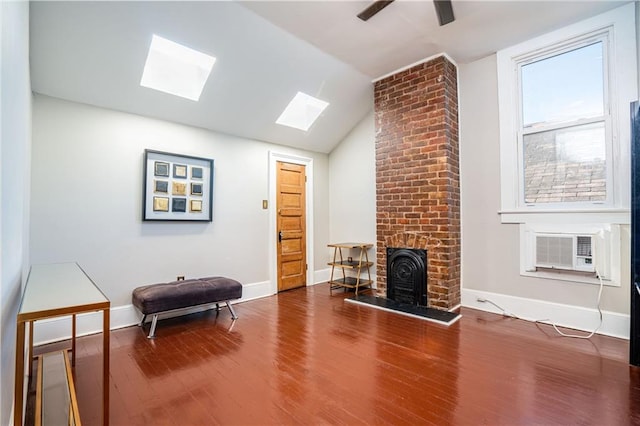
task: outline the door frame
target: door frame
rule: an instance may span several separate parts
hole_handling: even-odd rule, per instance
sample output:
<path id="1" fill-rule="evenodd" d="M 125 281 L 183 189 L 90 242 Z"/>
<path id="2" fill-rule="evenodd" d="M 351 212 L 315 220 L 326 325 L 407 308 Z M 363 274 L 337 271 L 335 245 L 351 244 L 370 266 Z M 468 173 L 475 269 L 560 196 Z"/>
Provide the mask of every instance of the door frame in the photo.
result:
<path id="1" fill-rule="evenodd" d="M 269 151 L 269 190 L 269 227 L 268 250 L 269 256 L 270 294 L 277 294 L 278 290 L 277 285 L 277 244 L 276 237 L 277 231 L 276 196 L 276 166 L 278 161 L 301 165 L 305 165 L 306 182 L 305 186 L 306 234 L 306 259 L 307 263 L 306 280 L 306 286 L 314 285 L 314 256 L 313 243 L 314 239 L 313 232 L 313 226 L 314 222 L 313 213 L 313 158 L 272 151 Z"/>

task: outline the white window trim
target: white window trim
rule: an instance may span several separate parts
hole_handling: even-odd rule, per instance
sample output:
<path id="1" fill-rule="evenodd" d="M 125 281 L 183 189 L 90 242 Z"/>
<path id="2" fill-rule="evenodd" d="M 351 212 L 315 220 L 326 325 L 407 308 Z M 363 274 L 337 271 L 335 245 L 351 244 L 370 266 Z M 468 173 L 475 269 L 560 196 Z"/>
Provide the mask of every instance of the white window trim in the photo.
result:
<path id="1" fill-rule="evenodd" d="M 630 102 L 638 97 L 636 72 L 635 19 L 635 5 L 631 3 L 624 6 L 497 52 L 498 98 L 499 102 L 501 167 L 501 217 L 502 223 L 523 223 L 524 219 L 538 221 L 561 215 L 570 215 L 577 221 L 590 222 L 589 215 L 596 214 L 607 219 L 611 223 L 629 223 L 630 165 L 629 152 L 630 127 L 628 110 Z M 609 169 L 615 170 L 614 176 L 607 176 L 611 186 L 607 188 L 609 203 L 591 205 L 579 204 L 570 207 L 566 204 L 543 206 L 524 205 L 520 201 L 520 144 L 518 138 L 520 115 L 518 75 L 515 71 L 516 62 L 533 53 L 547 51 L 554 46 L 559 47 L 609 30 L 609 61 L 608 72 L 609 104 L 611 120 L 611 136 Z"/>

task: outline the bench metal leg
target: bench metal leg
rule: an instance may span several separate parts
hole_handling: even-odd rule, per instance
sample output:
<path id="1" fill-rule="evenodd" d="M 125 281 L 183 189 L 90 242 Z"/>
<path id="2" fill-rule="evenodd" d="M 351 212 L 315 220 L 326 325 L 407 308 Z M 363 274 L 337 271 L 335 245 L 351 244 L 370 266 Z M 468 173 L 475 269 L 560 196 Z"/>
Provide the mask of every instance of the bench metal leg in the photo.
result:
<path id="1" fill-rule="evenodd" d="M 227 301 L 225 302 L 230 312 L 232 317 L 234 320 L 238 318 L 234 310 L 229 302 L 230 301 Z"/>
<path id="2" fill-rule="evenodd" d="M 155 331 L 157 323 L 158 316 L 156 313 L 154 316 L 153 314 L 152 322 L 150 330 L 148 337 L 150 339 L 155 337 Z"/>
<path id="3" fill-rule="evenodd" d="M 155 337 L 155 332 L 159 314 L 152 314 L 152 318 L 151 325 L 149 333 L 147 337 L 151 339 Z M 233 320 L 239 319 L 235 311 L 229 301 L 224 301 L 231 314 Z M 143 327 L 147 317 L 144 313 L 142 319 L 138 325 Z M 220 303 L 216 303 L 216 310 L 219 312 L 221 308 L 219 304 L 223 302 L 218 302 Z"/>

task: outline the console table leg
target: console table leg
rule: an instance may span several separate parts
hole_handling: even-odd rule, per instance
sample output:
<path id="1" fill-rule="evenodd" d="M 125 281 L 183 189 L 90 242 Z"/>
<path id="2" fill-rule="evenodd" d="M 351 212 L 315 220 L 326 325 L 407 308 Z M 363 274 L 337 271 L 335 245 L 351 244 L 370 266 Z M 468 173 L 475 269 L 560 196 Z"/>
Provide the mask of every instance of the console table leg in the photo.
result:
<path id="1" fill-rule="evenodd" d="M 15 372 L 14 403 L 14 426 L 22 426 L 23 404 L 24 374 L 24 356 L 25 334 L 25 322 L 19 320 L 17 323 L 16 343 Z"/>
<path id="2" fill-rule="evenodd" d="M 109 426 L 109 394 L 110 390 L 109 379 L 110 349 L 110 308 L 103 309 L 103 408 L 103 426 Z"/>
<path id="3" fill-rule="evenodd" d="M 72 314 L 72 359 L 71 363 L 72 367 L 75 367 L 76 355 L 76 314 Z"/>
<path id="4" fill-rule="evenodd" d="M 29 362 L 28 367 L 28 373 L 29 377 L 31 377 L 33 372 L 33 337 L 34 325 L 34 321 L 30 321 L 29 324 L 29 347 L 28 358 Z"/>

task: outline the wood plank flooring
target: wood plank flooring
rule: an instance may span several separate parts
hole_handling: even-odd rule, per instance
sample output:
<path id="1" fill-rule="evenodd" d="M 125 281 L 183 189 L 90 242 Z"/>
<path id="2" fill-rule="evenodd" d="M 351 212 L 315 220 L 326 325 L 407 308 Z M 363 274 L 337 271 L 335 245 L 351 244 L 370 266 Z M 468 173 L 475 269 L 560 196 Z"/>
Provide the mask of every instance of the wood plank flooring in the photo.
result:
<path id="1" fill-rule="evenodd" d="M 596 335 L 590 341 L 558 337 L 550 327 L 464 308 L 461 320 L 449 327 L 343 302 L 342 294 L 330 295 L 327 283 L 235 305 L 240 320 L 232 322 L 228 310 L 211 311 L 158 322 L 157 337 L 150 341 L 138 326 L 114 331 L 111 336 L 111 396 L 110 413 L 112 425 L 180 425 L 359 424 L 438 425 L 617 425 L 640 424 L 640 369 L 628 366 L 628 341 Z M 79 338 L 75 382 L 83 425 L 100 425 L 101 379 L 101 336 Z M 54 350 L 66 343 L 43 346 L 38 351 Z"/>

